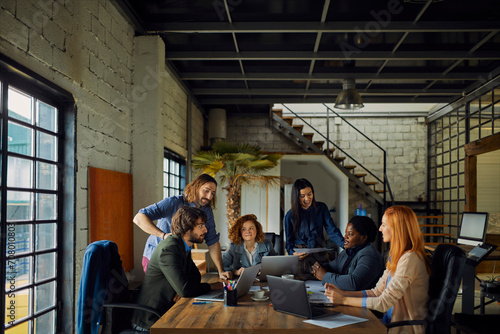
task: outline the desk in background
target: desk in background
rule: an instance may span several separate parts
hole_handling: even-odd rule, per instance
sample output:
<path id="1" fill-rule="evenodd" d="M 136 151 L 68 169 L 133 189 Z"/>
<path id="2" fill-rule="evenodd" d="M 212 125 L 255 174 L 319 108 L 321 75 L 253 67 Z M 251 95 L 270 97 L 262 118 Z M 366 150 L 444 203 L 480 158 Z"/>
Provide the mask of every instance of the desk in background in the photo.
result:
<path id="1" fill-rule="evenodd" d="M 229 307 L 220 302 L 198 305 L 192 305 L 193 298 L 182 298 L 150 328 L 150 334 L 179 333 L 191 334 L 196 333 L 212 334 L 217 333 L 264 333 L 303 334 L 312 333 L 316 334 L 327 333 L 349 333 L 353 334 L 362 333 L 386 333 L 387 329 L 373 314 L 370 310 L 356 307 L 344 306 L 337 306 L 334 310 L 349 315 L 365 318 L 370 320 L 334 329 L 328 329 L 303 322 L 305 318 L 285 314 L 274 310 L 269 301 L 260 302 L 252 301 L 250 294 L 239 298 L 237 307 Z M 209 282 L 217 278 L 213 274 L 208 274 L 203 277 L 203 281 Z"/>

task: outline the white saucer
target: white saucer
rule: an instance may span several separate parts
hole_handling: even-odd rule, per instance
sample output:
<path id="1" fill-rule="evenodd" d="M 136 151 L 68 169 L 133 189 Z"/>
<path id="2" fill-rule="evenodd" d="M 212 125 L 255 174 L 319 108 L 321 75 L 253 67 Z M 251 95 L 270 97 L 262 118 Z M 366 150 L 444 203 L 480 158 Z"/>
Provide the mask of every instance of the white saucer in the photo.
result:
<path id="1" fill-rule="evenodd" d="M 270 297 L 266 296 L 262 298 L 258 298 L 252 297 L 251 296 L 252 300 L 257 301 L 264 301 L 270 299 L 268 298 Z"/>

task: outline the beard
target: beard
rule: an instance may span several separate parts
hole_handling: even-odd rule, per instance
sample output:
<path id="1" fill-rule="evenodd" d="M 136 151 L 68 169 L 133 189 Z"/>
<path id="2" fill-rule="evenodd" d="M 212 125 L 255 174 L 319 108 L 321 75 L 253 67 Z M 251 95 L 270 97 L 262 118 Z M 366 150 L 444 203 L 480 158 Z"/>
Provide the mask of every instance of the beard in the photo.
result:
<path id="1" fill-rule="evenodd" d="M 189 234 L 189 241 L 193 243 L 197 243 L 198 244 L 203 242 L 205 234 L 201 235 L 197 235 L 192 232 L 194 231 L 190 231 Z"/>

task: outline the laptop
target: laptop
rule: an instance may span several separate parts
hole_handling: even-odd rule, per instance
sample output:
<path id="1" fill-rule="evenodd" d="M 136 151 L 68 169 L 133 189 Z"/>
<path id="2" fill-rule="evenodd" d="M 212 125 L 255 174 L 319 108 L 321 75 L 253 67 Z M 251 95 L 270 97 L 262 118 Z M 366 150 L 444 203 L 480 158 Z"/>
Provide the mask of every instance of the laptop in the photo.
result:
<path id="1" fill-rule="evenodd" d="M 238 298 L 247 294 L 252 286 L 257 275 L 261 267 L 261 264 L 258 264 L 251 267 L 245 268 L 236 283 L 237 296 Z M 196 300 L 205 301 L 224 301 L 224 290 L 213 290 L 206 294 L 195 297 Z"/>
<path id="2" fill-rule="evenodd" d="M 287 279 L 274 276 L 267 276 L 270 293 L 270 296 L 274 310 L 293 315 L 310 319 L 315 319 L 326 316 L 334 315 L 340 313 L 327 308 L 314 306 L 309 302 L 306 287 L 306 282 L 298 280 Z"/>
<path id="3" fill-rule="evenodd" d="M 294 274 L 298 273 L 299 259 L 298 255 L 285 255 L 281 256 L 266 256 L 262 257 L 261 266 L 261 272 L 259 276 L 259 281 L 266 281 L 268 275 L 276 276 L 280 276 L 284 274 Z"/>
<path id="4" fill-rule="evenodd" d="M 457 240 L 457 244 L 460 244 L 476 246 L 483 244 L 485 239 L 487 229 L 488 221 L 489 214 L 482 212 L 464 212 L 462 216 L 459 234 Z"/>

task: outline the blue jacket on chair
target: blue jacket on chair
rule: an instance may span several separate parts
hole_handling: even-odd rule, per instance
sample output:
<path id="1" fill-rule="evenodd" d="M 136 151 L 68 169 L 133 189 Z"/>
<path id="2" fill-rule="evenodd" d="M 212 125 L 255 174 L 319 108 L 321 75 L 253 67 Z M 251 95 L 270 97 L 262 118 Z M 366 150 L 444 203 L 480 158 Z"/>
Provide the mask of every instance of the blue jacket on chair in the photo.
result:
<path id="1" fill-rule="evenodd" d="M 81 276 L 77 303 L 76 326 L 76 332 L 79 334 L 97 334 L 98 332 L 102 314 L 102 304 L 118 300 L 117 296 L 120 292 L 125 293 L 128 288 L 128 282 L 125 275 L 120 258 L 117 245 L 113 241 L 103 240 L 94 242 L 87 246 L 84 257 Z M 114 287 L 110 291 L 111 285 Z"/>

